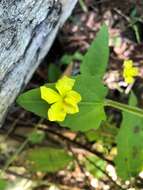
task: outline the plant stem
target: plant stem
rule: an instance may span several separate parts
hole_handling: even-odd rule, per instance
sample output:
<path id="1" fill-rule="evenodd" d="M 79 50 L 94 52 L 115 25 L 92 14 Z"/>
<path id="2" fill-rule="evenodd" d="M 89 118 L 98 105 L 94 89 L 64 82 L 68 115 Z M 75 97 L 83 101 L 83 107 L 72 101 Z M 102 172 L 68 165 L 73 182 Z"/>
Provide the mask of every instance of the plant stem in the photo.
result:
<path id="1" fill-rule="evenodd" d="M 128 105 L 129 104 L 120 103 L 116 101 L 109 99 L 105 99 L 104 102 L 81 102 L 78 104 L 83 105 L 87 105 L 91 106 L 95 105 L 93 106 L 99 105 L 99 104 L 104 106 L 108 106 L 118 109 L 122 111 L 125 111 L 134 115 L 141 117 L 143 117 L 143 109 L 141 109 L 137 107 Z"/>
<path id="2" fill-rule="evenodd" d="M 84 154 L 85 159 L 96 168 L 102 172 L 106 177 L 107 175 L 107 177 L 115 186 L 121 190 L 123 190 L 125 189 L 121 186 L 115 181 L 114 181 L 110 175 L 100 167 L 97 165 L 95 164 L 97 163 L 95 163 L 89 158 L 85 155 Z"/>
<path id="3" fill-rule="evenodd" d="M 140 117 L 143 117 L 143 110 L 137 107 L 132 106 L 125 104 L 117 102 L 113 100 L 107 99 L 105 99 L 104 105 L 106 106 L 110 106 L 114 108 L 116 108 L 123 111 L 127 112 Z"/>
<path id="4" fill-rule="evenodd" d="M 16 151 L 14 154 L 14 155 L 11 156 L 7 161 L 2 170 L 3 172 L 7 170 L 9 166 L 17 157 L 29 142 L 29 138 L 28 136 Z M 32 132 L 35 132 L 33 131 L 37 130 L 38 126 L 36 123 Z M 44 120 L 42 117 L 38 123 L 39 124 L 43 122 Z M 12 130 L 11 133 L 10 131 L 7 137 L 11 134 Z"/>
<path id="5" fill-rule="evenodd" d="M 137 43 L 141 43 L 141 39 L 140 38 L 138 26 L 135 24 L 133 26 L 133 30 L 134 30 L 137 42 Z"/>
<path id="6" fill-rule="evenodd" d="M 85 13 L 88 12 L 87 6 L 86 5 L 83 0 L 79 0 L 79 3 L 82 9 Z"/>
<path id="7" fill-rule="evenodd" d="M 23 149 L 27 144 L 28 143 L 28 139 L 25 139 L 25 140 L 17 150 L 11 158 L 10 156 L 10 160 L 9 158 L 2 170 L 3 172 L 7 170 L 9 166 L 17 157 Z"/>

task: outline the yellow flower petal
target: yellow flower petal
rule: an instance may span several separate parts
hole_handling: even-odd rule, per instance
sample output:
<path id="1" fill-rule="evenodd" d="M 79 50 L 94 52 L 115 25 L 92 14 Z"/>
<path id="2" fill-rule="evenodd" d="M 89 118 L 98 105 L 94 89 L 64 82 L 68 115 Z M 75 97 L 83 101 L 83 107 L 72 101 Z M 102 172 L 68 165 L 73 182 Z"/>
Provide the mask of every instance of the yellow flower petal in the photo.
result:
<path id="1" fill-rule="evenodd" d="M 139 73 L 138 68 L 133 67 L 131 72 L 132 74 L 132 76 L 137 76 Z"/>
<path id="2" fill-rule="evenodd" d="M 124 63 L 124 67 L 127 68 L 132 68 L 133 66 L 133 61 L 131 60 L 125 60 Z"/>
<path id="3" fill-rule="evenodd" d="M 45 87 L 46 86 L 41 86 L 43 87 L 40 87 L 41 94 L 41 98 L 50 104 L 54 103 L 61 99 L 60 95 L 55 91 L 53 89 Z"/>
<path id="4" fill-rule="evenodd" d="M 135 79 L 132 77 L 126 77 L 125 82 L 128 84 L 132 84 L 133 83 Z"/>
<path id="5" fill-rule="evenodd" d="M 50 104 L 52 104 L 48 111 L 48 119 L 51 121 L 64 121 L 66 116 L 66 114 L 73 114 L 79 112 L 79 109 L 77 104 L 81 101 L 81 97 L 79 93 L 73 90 L 72 89 L 74 85 L 75 81 L 74 79 L 71 79 L 65 76 L 62 79 L 58 80 L 58 81 L 55 85 L 55 86 L 58 91 L 59 92 L 57 92 L 50 88 L 43 86 L 40 88 L 41 94 L 41 98 L 48 102 Z"/>
<path id="6" fill-rule="evenodd" d="M 81 101 L 81 97 L 79 93 L 73 90 L 69 91 L 66 95 L 66 96 L 64 100 L 67 104 L 70 104 L 74 106 L 75 105 L 79 102 Z"/>
<path id="7" fill-rule="evenodd" d="M 61 102 L 54 103 L 50 108 L 48 111 L 48 117 L 50 121 L 64 121 L 66 116 L 66 112 L 65 112 L 63 107 L 63 103 L 60 101 Z"/>
<path id="8" fill-rule="evenodd" d="M 131 60 L 127 60 L 123 62 L 125 63 L 124 64 L 123 75 L 124 79 L 127 84 L 131 84 L 135 81 L 134 77 L 138 76 L 139 72 L 138 68 L 137 67 L 133 67 L 133 61 Z"/>
<path id="9" fill-rule="evenodd" d="M 64 106 L 63 106 L 66 113 L 70 114 L 74 114 L 80 111 L 79 110 L 79 109 L 77 105 L 73 105 L 65 103 L 64 102 Z"/>
<path id="10" fill-rule="evenodd" d="M 64 76 L 64 77 L 58 80 L 56 84 L 56 88 L 62 96 L 65 96 L 68 91 L 69 91 L 73 88 L 75 81 L 75 80 L 70 78 L 66 76 Z"/>

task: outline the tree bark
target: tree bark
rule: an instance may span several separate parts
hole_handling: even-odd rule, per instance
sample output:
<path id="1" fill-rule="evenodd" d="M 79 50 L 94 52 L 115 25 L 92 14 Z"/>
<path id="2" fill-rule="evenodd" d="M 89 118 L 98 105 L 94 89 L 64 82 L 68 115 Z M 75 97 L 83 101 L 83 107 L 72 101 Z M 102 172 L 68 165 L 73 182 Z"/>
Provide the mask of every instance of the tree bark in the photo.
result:
<path id="1" fill-rule="evenodd" d="M 0 0 L 0 126 L 2 126 L 3 121 L 9 108 L 12 104 L 22 88 L 27 84 L 31 77 L 34 72 L 43 59 L 47 54 L 54 40 L 59 29 L 70 15 L 77 1 L 78 0 Z"/>

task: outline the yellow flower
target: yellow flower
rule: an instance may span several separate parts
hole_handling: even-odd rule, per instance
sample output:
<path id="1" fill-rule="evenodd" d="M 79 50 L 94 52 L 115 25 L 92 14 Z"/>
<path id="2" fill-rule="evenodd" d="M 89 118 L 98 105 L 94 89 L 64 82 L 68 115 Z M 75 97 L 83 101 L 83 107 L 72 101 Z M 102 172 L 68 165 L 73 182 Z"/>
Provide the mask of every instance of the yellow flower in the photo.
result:
<path id="1" fill-rule="evenodd" d="M 73 114 L 79 112 L 79 109 L 77 104 L 81 101 L 81 97 L 80 94 L 73 90 L 72 89 L 74 85 L 75 81 L 75 80 L 65 76 L 60 79 L 59 79 L 55 85 L 57 91 L 54 90 L 45 86 L 40 87 L 41 94 L 41 98 L 47 102 L 49 104 L 51 104 L 51 106 L 48 111 L 48 119 L 51 121 L 64 121 L 67 114 Z"/>
<path id="2" fill-rule="evenodd" d="M 135 80 L 134 77 L 138 76 L 139 72 L 137 67 L 133 67 L 133 61 L 131 60 L 126 60 L 124 61 L 123 70 L 123 75 L 124 79 L 127 84 L 132 84 L 134 81 Z"/>

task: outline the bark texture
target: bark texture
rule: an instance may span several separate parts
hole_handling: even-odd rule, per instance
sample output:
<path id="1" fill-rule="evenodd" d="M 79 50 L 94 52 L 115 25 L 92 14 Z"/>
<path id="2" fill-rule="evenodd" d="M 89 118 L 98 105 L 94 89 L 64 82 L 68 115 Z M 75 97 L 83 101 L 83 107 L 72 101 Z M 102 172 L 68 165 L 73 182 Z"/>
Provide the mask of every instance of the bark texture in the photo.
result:
<path id="1" fill-rule="evenodd" d="M 0 126 L 2 126 L 3 121 L 9 108 L 15 100 L 20 91 L 28 82 L 36 69 L 49 50 L 54 40 L 59 29 L 64 23 L 66 19 L 70 16 L 72 10 L 76 4 L 77 0 L 0 0 Z"/>

